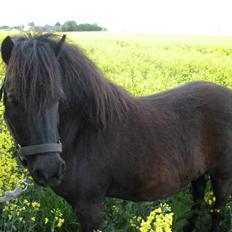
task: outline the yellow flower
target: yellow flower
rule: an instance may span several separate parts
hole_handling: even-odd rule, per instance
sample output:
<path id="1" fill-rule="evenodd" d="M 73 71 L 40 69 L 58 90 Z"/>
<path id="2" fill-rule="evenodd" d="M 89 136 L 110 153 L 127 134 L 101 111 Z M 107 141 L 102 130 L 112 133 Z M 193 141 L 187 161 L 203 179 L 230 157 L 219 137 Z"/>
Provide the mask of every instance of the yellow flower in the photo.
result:
<path id="1" fill-rule="evenodd" d="M 35 217 L 31 217 L 31 221 L 35 222 Z"/>
<path id="2" fill-rule="evenodd" d="M 59 218 L 57 225 L 58 228 L 62 228 L 61 227 L 64 222 L 64 219 Z"/>
<path id="3" fill-rule="evenodd" d="M 173 224 L 173 215 L 174 215 L 171 211 L 171 209 L 169 205 L 165 203 L 164 204 L 160 204 L 160 207 L 152 211 L 146 220 L 142 220 L 140 224 L 139 231 L 144 232 L 171 232 L 172 222 Z"/>
<path id="4" fill-rule="evenodd" d="M 45 217 L 44 222 L 46 225 L 48 222 L 49 221 L 47 217 Z"/>
<path id="5" fill-rule="evenodd" d="M 35 201 L 33 202 L 32 203 L 32 207 L 35 208 L 39 208 L 40 207 L 40 203 Z"/>

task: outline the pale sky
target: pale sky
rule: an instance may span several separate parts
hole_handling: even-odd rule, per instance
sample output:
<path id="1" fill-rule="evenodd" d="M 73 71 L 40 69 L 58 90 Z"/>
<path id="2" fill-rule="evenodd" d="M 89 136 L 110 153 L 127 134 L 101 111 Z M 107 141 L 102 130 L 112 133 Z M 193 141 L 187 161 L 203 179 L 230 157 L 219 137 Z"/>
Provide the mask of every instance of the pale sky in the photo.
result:
<path id="1" fill-rule="evenodd" d="M 1 10 L 0 13 L 0 25 L 10 25 L 10 26 L 22 24 L 26 25 L 32 21 L 37 25 L 49 24 L 53 25 L 57 22 L 63 23 L 68 20 L 75 20 L 78 24 L 83 23 L 96 23 L 110 31 L 146 32 L 163 33 L 200 34 L 228 34 L 232 35 L 232 0 L 113 0 L 64 0 L 60 1 L 46 0 L 5 0 L 0 3 Z"/>

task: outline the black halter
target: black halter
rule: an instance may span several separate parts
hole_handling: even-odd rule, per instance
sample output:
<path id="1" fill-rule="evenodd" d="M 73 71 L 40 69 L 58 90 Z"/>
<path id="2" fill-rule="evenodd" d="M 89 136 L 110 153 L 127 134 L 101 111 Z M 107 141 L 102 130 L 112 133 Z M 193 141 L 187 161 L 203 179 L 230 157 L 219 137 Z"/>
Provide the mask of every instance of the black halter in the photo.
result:
<path id="1" fill-rule="evenodd" d="M 8 128 L 8 129 L 12 135 L 13 138 L 18 151 L 18 153 L 19 157 L 22 162 L 27 160 L 26 157 L 30 155 L 43 154 L 49 153 L 52 152 L 62 152 L 62 144 L 60 141 L 57 143 L 47 143 L 34 145 L 26 146 L 22 146 L 15 140 L 13 131 L 9 124 L 8 123 L 6 119 L 5 121 Z M 2 83 L 2 85 L 0 89 L 0 99 L 1 101 L 2 97 L 4 90 L 5 81 L 5 77 L 4 76 Z"/>

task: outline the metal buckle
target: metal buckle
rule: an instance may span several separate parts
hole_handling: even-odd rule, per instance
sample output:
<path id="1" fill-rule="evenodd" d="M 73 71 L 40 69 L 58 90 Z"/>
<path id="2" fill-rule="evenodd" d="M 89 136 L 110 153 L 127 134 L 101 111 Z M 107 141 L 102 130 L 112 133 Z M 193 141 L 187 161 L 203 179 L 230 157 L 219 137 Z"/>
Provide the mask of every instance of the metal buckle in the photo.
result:
<path id="1" fill-rule="evenodd" d="M 17 144 L 17 152 L 19 157 L 21 161 L 25 161 L 26 159 L 22 151 L 21 146 L 20 144 Z"/>

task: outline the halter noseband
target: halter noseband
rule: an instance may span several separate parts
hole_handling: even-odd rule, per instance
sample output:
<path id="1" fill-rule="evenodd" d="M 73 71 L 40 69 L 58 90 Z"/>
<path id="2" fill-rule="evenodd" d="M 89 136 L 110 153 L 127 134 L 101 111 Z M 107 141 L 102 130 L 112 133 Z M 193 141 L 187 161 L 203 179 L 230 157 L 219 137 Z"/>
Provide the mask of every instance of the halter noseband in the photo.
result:
<path id="1" fill-rule="evenodd" d="M 12 135 L 17 148 L 19 157 L 21 161 L 27 161 L 26 156 L 34 155 L 39 154 L 44 154 L 52 152 L 57 152 L 61 153 L 62 151 L 62 144 L 60 141 L 57 143 L 48 143 L 33 145 L 26 146 L 22 146 L 15 140 L 13 132 L 10 126 L 7 121 L 6 119 L 5 121 L 8 128 L 8 129 Z M 2 85 L 0 89 L 0 100 L 2 99 L 2 95 L 4 90 L 5 78 L 4 76 L 3 80 Z"/>
<path id="2" fill-rule="evenodd" d="M 49 143 L 26 146 L 23 146 L 23 147 L 19 144 L 17 145 L 18 153 L 21 161 L 26 160 L 26 156 L 34 155 L 39 154 L 43 154 L 53 152 L 62 152 L 62 145 L 60 141 L 57 143 Z"/>

